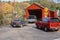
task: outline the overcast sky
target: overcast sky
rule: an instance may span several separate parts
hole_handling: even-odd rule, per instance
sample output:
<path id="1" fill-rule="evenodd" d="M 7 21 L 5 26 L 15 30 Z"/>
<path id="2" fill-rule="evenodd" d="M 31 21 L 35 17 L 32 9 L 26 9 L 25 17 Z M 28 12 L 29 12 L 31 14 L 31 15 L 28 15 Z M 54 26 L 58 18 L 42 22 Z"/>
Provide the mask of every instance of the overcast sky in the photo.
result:
<path id="1" fill-rule="evenodd" d="M 27 0 L 16 0 L 16 1 L 20 2 L 25 1 L 29 1 Z M 60 3 L 60 0 L 54 0 L 54 2 L 59 3 Z M 9 1 L 9 0 L 1 0 L 2 1 Z M 15 1 L 14 0 L 10 0 L 11 1 Z"/>

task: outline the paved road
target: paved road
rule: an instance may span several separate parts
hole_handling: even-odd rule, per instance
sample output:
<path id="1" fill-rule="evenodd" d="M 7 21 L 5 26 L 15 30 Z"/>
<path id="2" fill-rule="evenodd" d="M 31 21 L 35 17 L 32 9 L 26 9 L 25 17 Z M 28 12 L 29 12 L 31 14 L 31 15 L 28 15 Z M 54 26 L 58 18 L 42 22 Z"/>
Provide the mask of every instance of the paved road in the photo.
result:
<path id="1" fill-rule="evenodd" d="M 41 30 L 36 29 L 34 24 L 28 24 L 28 26 L 27 27 L 19 28 L 10 28 L 10 26 L 5 28 L 0 28 L 0 40 L 60 40 L 60 32 L 45 32 Z"/>

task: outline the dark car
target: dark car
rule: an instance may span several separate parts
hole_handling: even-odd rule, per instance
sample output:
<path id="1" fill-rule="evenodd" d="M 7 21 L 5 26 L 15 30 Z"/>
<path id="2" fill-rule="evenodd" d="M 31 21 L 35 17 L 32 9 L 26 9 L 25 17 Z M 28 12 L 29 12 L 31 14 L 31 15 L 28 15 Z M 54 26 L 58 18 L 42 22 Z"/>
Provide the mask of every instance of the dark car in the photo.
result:
<path id="1" fill-rule="evenodd" d="M 25 21 L 18 19 L 16 19 L 12 21 L 11 24 L 12 27 L 22 27 L 27 24 Z"/>

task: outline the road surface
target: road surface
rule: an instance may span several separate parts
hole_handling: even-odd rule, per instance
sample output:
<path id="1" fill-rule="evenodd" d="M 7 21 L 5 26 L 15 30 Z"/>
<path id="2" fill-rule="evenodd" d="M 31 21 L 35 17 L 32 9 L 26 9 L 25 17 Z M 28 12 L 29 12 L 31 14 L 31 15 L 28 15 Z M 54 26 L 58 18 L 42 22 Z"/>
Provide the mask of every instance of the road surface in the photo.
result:
<path id="1" fill-rule="evenodd" d="M 45 32 L 41 30 L 34 28 L 36 27 L 35 24 L 28 24 L 28 26 L 20 28 L 13 28 L 9 26 L 1 28 L 0 29 L 0 40 L 60 40 L 60 32 Z"/>

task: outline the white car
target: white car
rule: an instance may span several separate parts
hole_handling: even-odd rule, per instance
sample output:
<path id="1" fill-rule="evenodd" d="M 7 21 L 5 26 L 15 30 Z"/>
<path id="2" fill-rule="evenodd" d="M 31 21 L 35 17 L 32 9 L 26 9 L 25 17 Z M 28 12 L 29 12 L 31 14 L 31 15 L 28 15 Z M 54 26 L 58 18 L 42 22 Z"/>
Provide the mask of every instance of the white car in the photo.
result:
<path id="1" fill-rule="evenodd" d="M 36 20 L 37 20 L 35 15 L 30 15 L 28 18 L 28 22 L 36 22 Z"/>

